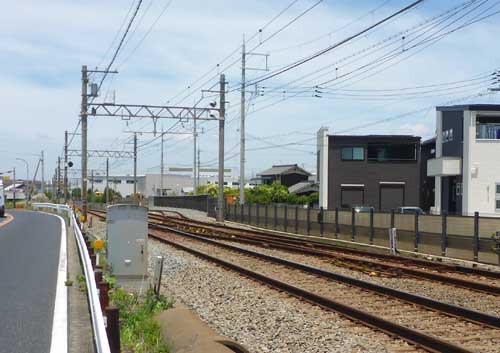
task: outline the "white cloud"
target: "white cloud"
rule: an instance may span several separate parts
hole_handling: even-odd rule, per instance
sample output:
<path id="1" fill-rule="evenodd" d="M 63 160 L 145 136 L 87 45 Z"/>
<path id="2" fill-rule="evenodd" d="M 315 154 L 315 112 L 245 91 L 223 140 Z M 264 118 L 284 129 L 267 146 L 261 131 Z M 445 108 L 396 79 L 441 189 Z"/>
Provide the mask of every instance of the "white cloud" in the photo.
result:
<path id="1" fill-rule="evenodd" d="M 24 0 L 5 3 L 0 18 L 0 94 L 2 104 L 1 124 L 10 127 L 0 132 L 0 150 L 17 149 L 24 153 L 37 153 L 44 148 L 49 156 L 47 171 L 51 170 L 62 147 L 64 130 L 73 130 L 78 119 L 80 94 L 80 70 L 82 63 L 93 67 L 102 62 L 102 57 L 116 33 L 132 1 L 115 0 L 105 1 Z M 162 104 L 205 73 L 239 45 L 244 32 L 248 37 L 287 5 L 288 1 L 244 1 L 214 0 L 209 2 L 200 0 L 174 1 L 148 38 L 125 64 L 121 65 L 165 4 L 166 0 L 144 1 L 143 10 L 152 5 L 116 62 L 120 72 L 112 82 L 119 102 Z M 330 126 L 332 132 L 362 126 L 351 133 L 406 133 L 423 136 L 431 135 L 434 129 L 433 112 L 410 116 L 388 123 L 362 128 L 364 124 L 445 101 L 450 97 L 440 97 L 417 100 L 381 101 L 313 98 L 310 91 L 297 98 L 249 115 L 247 131 L 257 137 L 297 131 L 312 133 L 322 125 Z M 500 50 L 492 45 L 500 34 L 500 27 L 495 17 L 456 33 L 409 59 L 374 76 L 363 78 L 350 88 L 396 88 L 459 80 L 497 67 L 500 57 Z M 260 53 L 270 53 L 269 62 L 272 68 L 278 68 L 341 39 L 401 6 L 400 2 L 390 3 L 377 13 L 368 16 L 330 37 L 321 35 L 348 24 L 382 2 L 353 2 L 342 0 L 323 4 L 256 50 Z M 375 32 L 280 77 L 266 82 L 265 86 L 279 86 L 325 65 L 331 64 L 400 30 L 411 26 L 451 6 L 448 2 L 426 4 Z M 151 128 L 151 123 L 144 121 L 126 123 L 112 118 L 91 118 L 89 122 L 89 147 L 94 148 L 130 149 L 130 145 L 115 142 L 127 140 L 122 131 L 127 128 Z M 257 172 L 275 162 L 298 162 L 313 167 L 316 159 L 310 153 L 281 149 L 250 151 L 247 156 L 248 170 Z M 192 163 L 192 142 L 173 135 L 166 144 L 168 164 Z M 207 132 L 199 138 L 204 160 L 216 159 L 217 136 L 214 123 L 201 124 Z M 253 45 L 277 30 L 312 4 L 310 0 L 302 0 L 263 32 Z M 159 154 L 156 146 L 140 154 L 139 168 L 143 171 L 158 164 Z M 230 87 L 236 87 L 239 81 L 239 50 L 228 62 L 236 62 L 226 73 Z M 237 120 L 227 124 L 226 150 L 236 145 L 239 137 Z M 239 92 L 228 94 L 228 119 L 239 116 Z M 359 60 L 347 65 L 348 59 L 337 64 L 340 75 L 368 61 Z M 292 134 L 271 139 L 272 144 L 302 140 L 304 136 Z M 4 152 L 0 157 L 0 169 L 9 168 L 16 161 Z M 267 95 L 256 100 L 256 108 L 278 100 Z M 322 39 L 300 47 L 284 51 L 273 51 L 278 48 L 287 48 L 318 37 Z M 115 172 L 130 172 L 132 163 L 125 160 Z M 310 86 L 332 77 L 330 73 L 300 86 Z M 250 56 L 248 66 L 262 67 L 263 62 Z M 259 71 L 249 71 L 249 81 L 263 73 Z M 256 141 L 249 141 L 249 146 L 256 147 L 266 145 Z M 236 167 L 239 161 L 236 156 L 227 163 Z M 313 150 L 314 146 L 300 145 L 299 150 Z M 182 104 L 192 104 L 195 97 L 189 97 Z M 99 161 L 90 161 L 90 167 L 99 166 Z M 79 147 L 78 136 L 73 147 Z M 106 93 L 110 81 L 102 89 Z M 218 76 L 215 69 L 209 76 Z"/>

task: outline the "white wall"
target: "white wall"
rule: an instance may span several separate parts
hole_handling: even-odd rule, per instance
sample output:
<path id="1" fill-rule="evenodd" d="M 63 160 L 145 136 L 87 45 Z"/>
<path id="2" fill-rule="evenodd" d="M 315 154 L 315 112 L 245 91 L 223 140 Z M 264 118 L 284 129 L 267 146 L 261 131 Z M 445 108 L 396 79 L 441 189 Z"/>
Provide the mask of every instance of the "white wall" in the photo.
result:
<path id="1" fill-rule="evenodd" d="M 476 115 L 500 115 L 500 112 L 471 112 L 464 115 L 464 128 L 468 126 L 468 130 L 464 129 L 464 168 L 463 172 L 464 180 L 463 212 L 472 213 L 476 211 L 486 215 L 495 215 L 500 216 L 500 212 L 495 212 L 495 184 L 500 182 L 500 140 L 476 140 Z M 465 162 L 468 158 L 469 163 Z"/>

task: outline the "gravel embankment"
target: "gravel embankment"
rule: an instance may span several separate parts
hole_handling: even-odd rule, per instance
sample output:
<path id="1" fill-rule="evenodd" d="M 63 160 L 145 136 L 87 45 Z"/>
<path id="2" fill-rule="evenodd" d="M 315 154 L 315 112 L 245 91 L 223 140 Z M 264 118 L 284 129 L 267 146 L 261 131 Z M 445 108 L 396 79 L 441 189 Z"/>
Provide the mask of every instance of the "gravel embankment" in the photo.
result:
<path id="1" fill-rule="evenodd" d="M 406 343 L 352 322 L 337 315 L 305 303 L 209 263 L 150 238 L 149 247 L 150 257 L 161 255 L 165 256 L 163 284 L 172 295 L 192 310 L 217 332 L 240 342 L 250 349 L 251 353 L 280 352 L 286 353 L 367 352 L 393 352 L 404 347 L 413 350 Z"/>

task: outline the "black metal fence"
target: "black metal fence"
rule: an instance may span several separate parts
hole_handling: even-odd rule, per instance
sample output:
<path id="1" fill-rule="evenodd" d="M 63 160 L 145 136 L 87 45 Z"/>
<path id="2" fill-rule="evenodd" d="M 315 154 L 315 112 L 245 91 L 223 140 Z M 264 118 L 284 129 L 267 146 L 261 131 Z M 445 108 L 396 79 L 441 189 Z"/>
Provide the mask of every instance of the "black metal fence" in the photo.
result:
<path id="1" fill-rule="evenodd" d="M 388 246 L 388 229 L 396 228 L 399 249 L 498 264 L 499 259 L 493 248 L 498 245 L 492 237 L 500 228 L 500 218 L 490 217 L 480 217 L 478 213 L 473 216 L 457 216 L 444 213 L 440 215 L 414 215 L 390 213 L 380 213 L 373 210 L 369 212 L 359 213 L 354 210 L 329 210 L 306 208 L 301 206 L 281 205 L 226 205 L 226 219 L 233 221 L 275 230 L 300 234 L 320 236 L 377 245 Z"/>

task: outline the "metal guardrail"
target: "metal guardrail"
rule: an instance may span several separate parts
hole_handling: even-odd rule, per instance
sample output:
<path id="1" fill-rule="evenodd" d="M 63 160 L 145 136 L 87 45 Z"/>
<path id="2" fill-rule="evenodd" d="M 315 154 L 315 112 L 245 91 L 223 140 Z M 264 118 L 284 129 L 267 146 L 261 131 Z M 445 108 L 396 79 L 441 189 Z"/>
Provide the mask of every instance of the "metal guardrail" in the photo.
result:
<path id="1" fill-rule="evenodd" d="M 106 331 L 103 314 L 101 308 L 96 282 L 90 257 L 81 231 L 78 225 L 75 213 L 68 205 L 45 203 L 32 203 L 33 209 L 40 209 L 44 208 L 55 209 L 59 214 L 65 212 L 69 214 L 71 228 L 72 228 L 76 238 L 80 255 L 82 260 L 86 283 L 91 316 L 95 343 L 97 353 L 110 353 L 110 348 Z"/>

